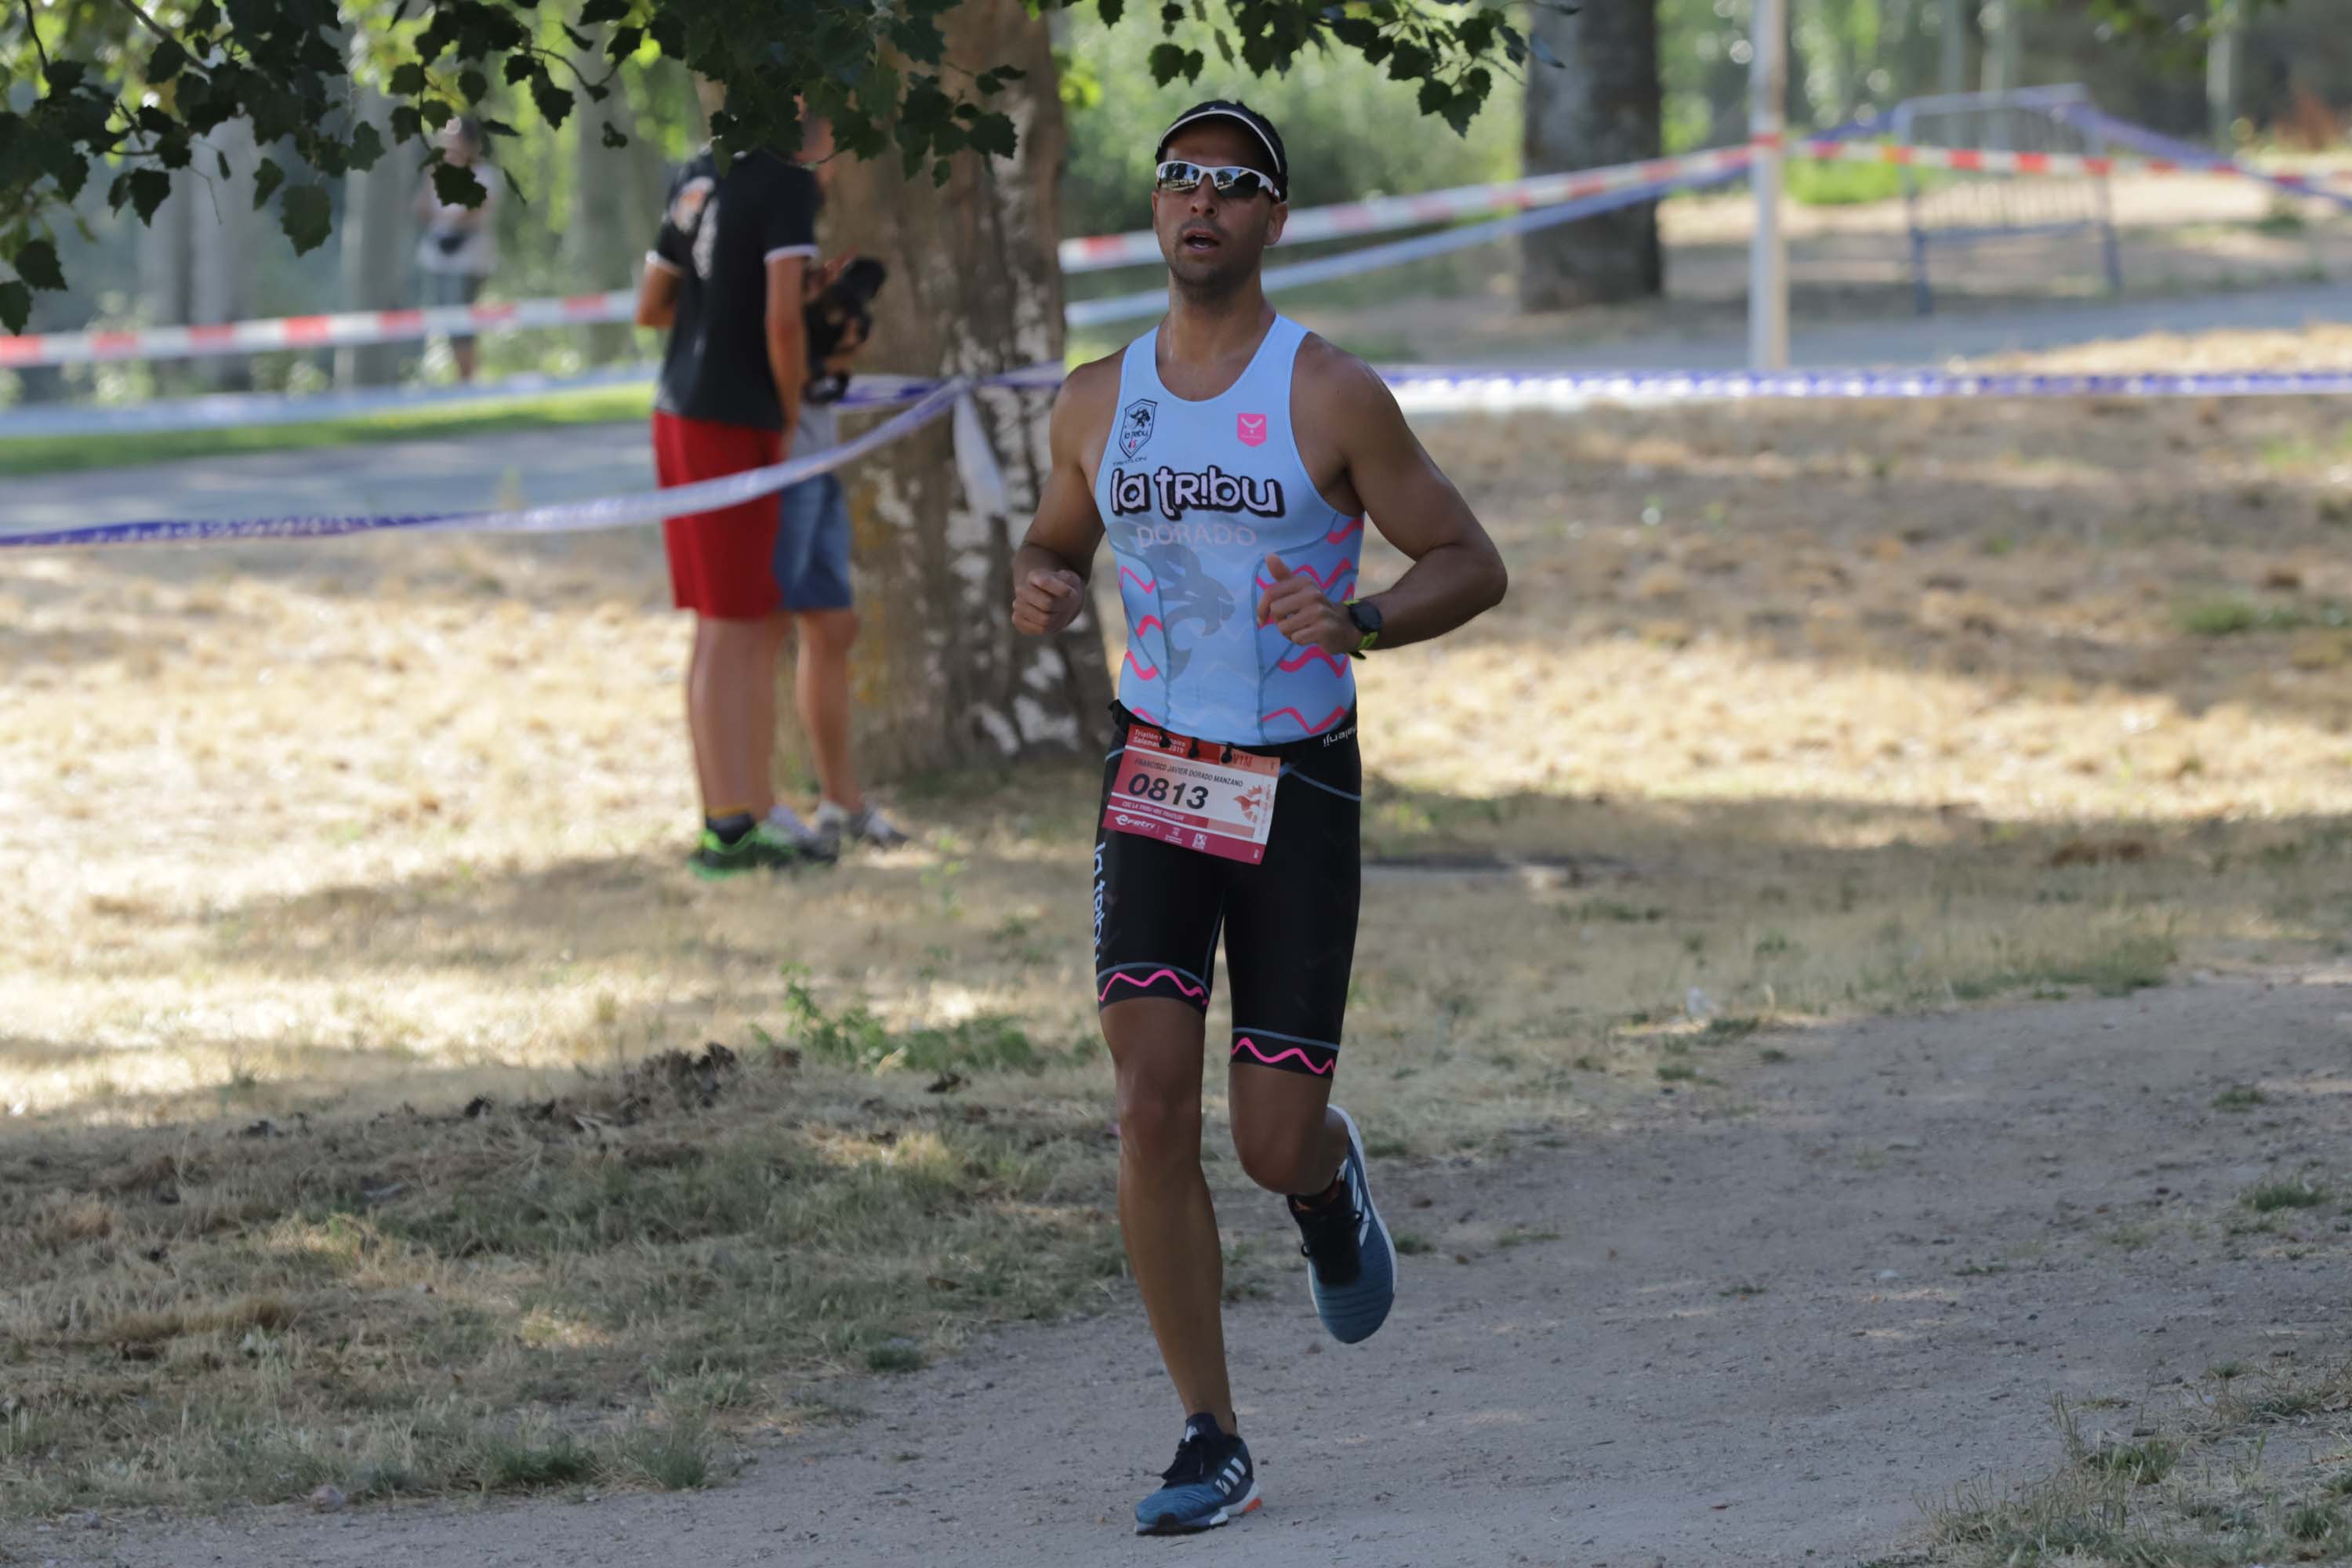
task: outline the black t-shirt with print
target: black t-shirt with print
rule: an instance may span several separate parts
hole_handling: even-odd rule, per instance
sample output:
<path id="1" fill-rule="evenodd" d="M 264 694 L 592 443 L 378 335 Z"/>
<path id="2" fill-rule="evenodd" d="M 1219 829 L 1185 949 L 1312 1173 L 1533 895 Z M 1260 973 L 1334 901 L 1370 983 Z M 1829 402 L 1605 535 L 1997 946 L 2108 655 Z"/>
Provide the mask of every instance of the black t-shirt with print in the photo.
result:
<path id="1" fill-rule="evenodd" d="M 781 430 L 782 412 L 768 357 L 765 332 L 768 261 L 778 257 L 816 258 L 815 223 L 822 198 L 815 175 L 807 168 L 766 152 L 737 157 L 722 178 L 708 149 L 684 167 L 674 181 L 650 261 L 679 275 L 675 322 L 665 354 L 656 407 L 685 418 Z"/>

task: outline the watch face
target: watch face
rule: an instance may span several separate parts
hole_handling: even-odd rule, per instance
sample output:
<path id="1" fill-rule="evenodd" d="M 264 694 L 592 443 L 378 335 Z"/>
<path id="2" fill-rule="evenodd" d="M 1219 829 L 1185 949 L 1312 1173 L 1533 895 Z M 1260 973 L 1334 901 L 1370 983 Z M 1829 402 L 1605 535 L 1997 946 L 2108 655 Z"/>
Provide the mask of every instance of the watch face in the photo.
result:
<path id="1" fill-rule="evenodd" d="M 1358 601 L 1348 605 L 1350 617 L 1360 629 L 1369 636 L 1379 634 L 1382 626 L 1382 617 L 1379 609 L 1367 602 Z"/>

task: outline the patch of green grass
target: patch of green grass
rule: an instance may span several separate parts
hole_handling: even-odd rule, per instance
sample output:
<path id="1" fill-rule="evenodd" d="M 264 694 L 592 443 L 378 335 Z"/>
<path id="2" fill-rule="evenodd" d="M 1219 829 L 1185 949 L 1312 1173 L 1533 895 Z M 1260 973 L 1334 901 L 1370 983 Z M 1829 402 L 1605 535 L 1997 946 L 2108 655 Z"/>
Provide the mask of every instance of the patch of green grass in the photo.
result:
<path id="1" fill-rule="evenodd" d="M 1025 1032 L 1015 1020 L 1001 1015 L 981 1014 L 945 1025 L 894 1033 L 862 1003 L 852 1003 L 837 1012 L 828 1011 L 816 998 L 803 977 L 793 973 L 788 978 L 784 1008 L 792 1038 L 815 1060 L 874 1074 L 896 1069 L 932 1074 L 949 1071 L 1034 1070 L 1044 1065 Z"/>
<path id="2" fill-rule="evenodd" d="M 488 1434 L 484 1437 L 475 1471 L 482 1489 L 495 1491 L 524 1491 L 585 1483 L 595 1478 L 599 1467 L 593 1452 L 569 1436 L 559 1434 L 541 1441 L 513 1435 Z"/>
<path id="3" fill-rule="evenodd" d="M 501 434 L 581 426 L 642 423 L 652 406 L 649 386 L 627 385 L 542 395 L 535 397 L 447 404 L 292 425 L 142 433 L 132 442 L 114 433 L 0 439 L 0 476 L 16 477 L 117 468 L 129 465 L 285 450 L 316 450 L 397 441 Z"/>
<path id="4" fill-rule="evenodd" d="M 1432 1243 L 1416 1233 L 1397 1231 L 1392 1233 L 1392 1240 L 1398 1253 L 1403 1256 L 1419 1256 L 1432 1251 Z"/>
<path id="5" fill-rule="evenodd" d="M 2216 595 L 2185 601 L 2174 607 L 2174 623 L 2180 631 L 2200 637 L 2223 637 L 2252 632 L 2289 631 L 2310 626 L 2340 627 L 2352 623 L 2345 606 L 2332 602 L 2280 605 L 2261 604 L 2238 595 Z"/>
<path id="6" fill-rule="evenodd" d="M 1781 1048 L 1771 1047 L 1763 1047 L 1758 1053 L 1759 1060 L 1767 1064 L 1776 1064 L 1784 1063 L 1791 1059 L 1790 1053 Z"/>
<path id="7" fill-rule="evenodd" d="M 2242 1201 L 2257 1212 L 2266 1214 L 2284 1209 L 2298 1209 L 2320 1206 L 2327 1202 L 2329 1195 L 2326 1190 L 2305 1181 L 2264 1183 L 2245 1194 Z"/>
<path id="8" fill-rule="evenodd" d="M 2171 1472 L 2181 1456 L 2179 1444 L 2163 1438 L 2151 1437 L 2129 1442 L 2107 1442 L 2084 1449 L 2078 1457 L 2084 1466 L 2138 1486 L 2152 1486 Z"/>
<path id="9" fill-rule="evenodd" d="M 2143 932 L 2122 935 L 2093 952 L 2070 958 L 2049 957 L 1955 980 L 1949 989 L 1958 1000 L 1974 1001 L 2021 991 L 2056 986 L 2086 986 L 2101 996 L 2119 996 L 2162 984 L 2178 955 L 2178 944 L 2168 933 Z"/>
<path id="10" fill-rule="evenodd" d="M 1801 159 L 1789 163 L 1784 173 L 1789 198 L 1801 205 L 1827 206 L 1866 204 L 1899 200 L 1904 195 L 1903 170 L 1893 164 Z M 1911 176 L 1918 184 L 1941 183 L 1931 172 L 1920 171 Z"/>
<path id="11" fill-rule="evenodd" d="M 1511 1248 L 1540 1243 L 1555 1242 L 1561 1238 L 1561 1233 L 1556 1229 L 1538 1229 L 1515 1228 L 1502 1234 L 1497 1239 L 1496 1246 L 1501 1248 Z"/>
<path id="12" fill-rule="evenodd" d="M 894 1342 L 868 1349 L 866 1357 L 866 1365 L 869 1371 L 883 1373 L 907 1373 L 919 1370 L 928 1364 L 928 1359 L 920 1349 L 911 1344 Z"/>
<path id="13" fill-rule="evenodd" d="M 1751 1016 L 1719 1016 L 1709 1019 L 1701 1033 L 1702 1043 L 1719 1044 L 1748 1037 L 1759 1032 L 1764 1026 L 1762 1018 Z"/>
<path id="14" fill-rule="evenodd" d="M 1746 1282 L 1735 1285 L 1719 1292 L 1722 1297 L 1728 1299 L 1751 1299 L 1767 1293 L 1769 1288 L 1763 1284 L 1755 1282 Z"/>
<path id="15" fill-rule="evenodd" d="M 2257 1087 L 2250 1085 L 2235 1085 L 2222 1091 L 2215 1097 L 2211 1103 L 2214 1109 L 2227 1110 L 2243 1110 L 2267 1103 L 2267 1096 Z"/>
<path id="16" fill-rule="evenodd" d="M 1699 1077 L 1697 1068 L 1688 1062 L 1670 1061 L 1657 1065 L 1656 1073 L 1660 1079 L 1669 1082 L 1684 1082 L 1696 1080 Z"/>
<path id="17" fill-rule="evenodd" d="M 625 1468 L 645 1484 L 659 1490 L 698 1490 L 711 1484 L 715 1468 L 710 1434 L 702 1426 L 692 1421 L 673 1421 L 659 1426 L 644 1426 L 631 1436 L 622 1447 L 619 1457 Z"/>
<path id="18" fill-rule="evenodd" d="M 1632 904 L 1619 900 L 1604 898 L 1568 908 L 1565 912 L 1572 919 L 1625 923 L 1654 923 L 1664 920 L 1669 912 L 1664 908 Z"/>

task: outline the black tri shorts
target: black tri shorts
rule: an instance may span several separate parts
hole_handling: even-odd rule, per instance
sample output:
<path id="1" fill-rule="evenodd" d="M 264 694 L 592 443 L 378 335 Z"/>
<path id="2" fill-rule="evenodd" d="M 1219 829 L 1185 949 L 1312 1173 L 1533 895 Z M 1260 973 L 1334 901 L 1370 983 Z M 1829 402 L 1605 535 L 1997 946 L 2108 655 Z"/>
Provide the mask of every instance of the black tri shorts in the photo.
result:
<path id="1" fill-rule="evenodd" d="M 1255 865 L 1183 848 L 1159 839 L 1098 826 L 1094 859 L 1095 984 L 1099 1008 L 1140 997 L 1165 997 L 1207 1011 L 1221 931 L 1232 981 L 1232 1060 L 1328 1078 L 1336 1068 L 1351 973 L 1360 902 L 1361 764 L 1353 712 L 1326 734 L 1280 745 L 1243 748 L 1281 763 L 1265 857 Z M 1106 760 L 1104 794 L 1106 807 L 1134 716 L 1114 703 L 1118 744 Z"/>

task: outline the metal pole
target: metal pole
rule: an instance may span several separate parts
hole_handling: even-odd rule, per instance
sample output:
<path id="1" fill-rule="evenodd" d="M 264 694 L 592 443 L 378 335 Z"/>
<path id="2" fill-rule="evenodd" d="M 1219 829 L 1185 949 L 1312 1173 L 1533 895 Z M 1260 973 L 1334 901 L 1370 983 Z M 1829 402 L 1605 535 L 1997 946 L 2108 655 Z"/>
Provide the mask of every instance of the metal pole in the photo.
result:
<path id="1" fill-rule="evenodd" d="M 1753 372 L 1785 369 L 1789 359 L 1789 287 L 1785 235 L 1780 223 L 1786 66 L 1783 0 L 1752 0 L 1750 38 L 1752 51 L 1749 116 L 1755 212 L 1750 258 L 1748 365 Z"/>
<path id="2" fill-rule="evenodd" d="M 1957 96 L 1966 90 L 1967 24 L 1963 0 L 1941 0 L 1939 38 L 1940 58 L 1939 82 L 1941 93 Z"/>

